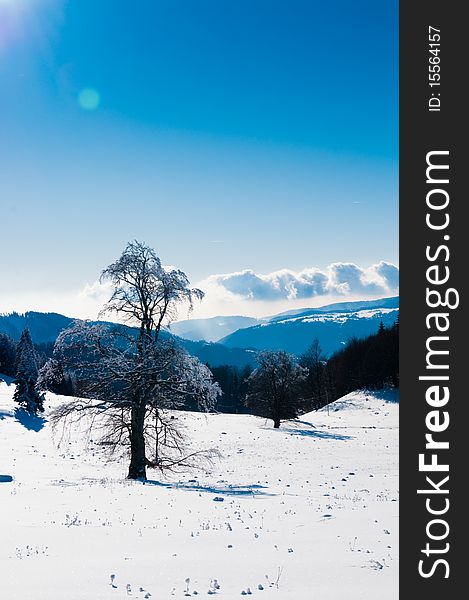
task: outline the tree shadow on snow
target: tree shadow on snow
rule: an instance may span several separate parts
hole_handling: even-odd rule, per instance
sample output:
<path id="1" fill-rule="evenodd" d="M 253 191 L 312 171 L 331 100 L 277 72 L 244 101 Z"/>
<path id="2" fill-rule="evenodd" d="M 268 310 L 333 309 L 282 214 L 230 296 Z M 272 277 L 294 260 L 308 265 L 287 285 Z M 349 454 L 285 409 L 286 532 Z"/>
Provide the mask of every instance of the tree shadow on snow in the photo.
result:
<path id="1" fill-rule="evenodd" d="M 308 421 L 304 421 L 299 419 L 294 419 L 296 420 L 290 421 L 290 425 L 291 424 L 295 425 L 298 424 L 304 425 L 311 428 L 315 428 L 315 427 L 312 423 Z"/>
<path id="2" fill-rule="evenodd" d="M 367 392 L 368 395 L 375 397 L 379 400 L 382 400 L 387 403 L 398 404 L 400 403 L 400 394 L 398 389 L 390 388 L 392 389 L 386 389 L 380 390 L 376 392 L 372 391 L 373 392 Z"/>
<path id="3" fill-rule="evenodd" d="M 2 420 L 6 418 L 7 417 L 12 417 L 13 415 L 11 411 L 1 411 L 0 409 L 0 420 Z"/>
<path id="4" fill-rule="evenodd" d="M 201 485 L 197 483 L 189 482 L 185 483 L 177 482 L 162 482 L 155 480 L 147 480 L 143 483 L 146 485 L 153 485 L 173 489 L 180 489 L 186 491 L 192 491 L 209 493 L 218 495 L 231 496 L 274 496 L 274 494 L 262 491 L 266 486 L 256 484 L 250 485 L 233 485 L 219 486 Z"/>
<path id="5" fill-rule="evenodd" d="M 328 431 L 316 429 L 312 424 L 305 422 L 300 421 L 298 422 L 306 425 L 310 428 L 306 429 L 293 427 L 289 428 L 282 428 L 280 431 L 282 432 L 304 437 L 309 437 L 321 439 L 346 440 L 352 439 L 351 436 L 334 433 Z"/>
<path id="6" fill-rule="evenodd" d="M 42 417 L 30 414 L 25 410 L 20 408 L 16 408 L 14 412 L 14 416 L 19 423 L 28 430 L 37 432 L 41 431 L 45 424 L 47 420 Z"/>

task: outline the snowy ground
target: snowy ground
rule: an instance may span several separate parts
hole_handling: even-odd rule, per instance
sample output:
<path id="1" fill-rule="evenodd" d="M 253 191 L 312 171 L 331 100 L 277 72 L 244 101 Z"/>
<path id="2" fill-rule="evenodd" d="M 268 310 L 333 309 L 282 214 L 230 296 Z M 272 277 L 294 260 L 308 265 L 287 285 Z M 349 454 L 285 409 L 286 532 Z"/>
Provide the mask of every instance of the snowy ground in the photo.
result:
<path id="1" fill-rule="evenodd" d="M 58 449 L 47 422 L 30 421 L 17 414 L 12 400 L 13 387 L 0 382 L 0 598 L 7 600 L 86 600 L 148 598 L 155 600 L 213 595 L 225 600 L 248 596 L 275 600 L 382 600 L 398 598 L 398 406 L 393 396 L 353 393 L 325 409 L 273 430 L 269 421 L 249 416 L 178 413 L 192 433 L 193 445 L 199 449 L 217 447 L 222 455 L 208 472 L 193 472 L 164 479 L 150 473 L 155 479 L 146 485 L 125 480 L 125 463 L 106 463 L 101 460 L 102 448 L 78 434 L 64 439 Z M 48 405 L 56 404 L 61 398 L 48 395 Z"/>

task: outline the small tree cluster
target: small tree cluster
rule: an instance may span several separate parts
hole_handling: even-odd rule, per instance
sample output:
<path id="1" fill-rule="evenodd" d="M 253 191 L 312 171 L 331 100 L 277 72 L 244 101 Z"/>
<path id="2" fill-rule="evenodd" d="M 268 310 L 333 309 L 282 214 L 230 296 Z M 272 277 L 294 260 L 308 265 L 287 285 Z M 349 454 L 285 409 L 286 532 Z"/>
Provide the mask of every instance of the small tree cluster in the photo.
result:
<path id="1" fill-rule="evenodd" d="M 245 398 L 248 390 L 247 380 L 252 372 L 252 368 L 249 364 L 242 368 L 232 365 L 223 365 L 215 367 L 209 366 L 213 374 L 214 379 L 219 385 L 223 393 L 219 398 L 216 405 L 217 412 L 237 414 L 248 412 L 245 402 Z"/>
<path id="2" fill-rule="evenodd" d="M 321 349 L 319 342 L 316 338 L 307 351 L 297 360 L 283 351 L 271 352 L 261 352 L 258 356 L 258 367 L 247 379 L 248 389 L 245 402 L 247 407 L 255 414 L 273 419 L 275 427 L 279 427 L 281 420 L 293 418 L 302 412 L 318 409 L 352 391 L 363 388 L 377 389 L 399 386 L 399 325 L 397 321 L 393 326 L 387 328 L 381 323 L 377 333 L 362 339 L 353 338 L 347 342 L 343 349 L 326 358 Z"/>
<path id="3" fill-rule="evenodd" d="M 305 380 L 304 389 L 307 405 L 309 410 L 316 410 L 327 404 L 329 397 L 327 363 L 326 357 L 322 350 L 318 339 L 316 338 L 310 346 L 299 359 L 299 364 L 307 369 L 307 375 Z"/>
<path id="4" fill-rule="evenodd" d="M 354 338 L 348 341 L 344 348 L 331 356 L 327 364 L 333 386 L 333 396 L 331 400 L 338 398 L 350 392 L 360 388 L 379 389 L 387 387 L 399 387 L 399 326 L 397 322 L 388 329 L 381 323 L 377 333 L 362 339 Z"/>

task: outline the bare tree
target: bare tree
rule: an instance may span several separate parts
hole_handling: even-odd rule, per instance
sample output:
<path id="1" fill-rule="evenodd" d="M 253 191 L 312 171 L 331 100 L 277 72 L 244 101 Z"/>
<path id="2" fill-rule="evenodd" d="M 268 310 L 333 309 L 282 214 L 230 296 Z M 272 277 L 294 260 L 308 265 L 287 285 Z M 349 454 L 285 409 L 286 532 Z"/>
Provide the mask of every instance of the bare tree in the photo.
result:
<path id="1" fill-rule="evenodd" d="M 246 398 L 246 405 L 259 415 L 272 419 L 274 423 L 274 428 L 279 428 L 282 419 L 288 419 L 297 417 L 304 404 L 302 396 L 302 387 L 307 375 L 307 370 L 299 365 L 294 356 L 290 355 L 283 351 L 266 351 L 259 353 L 257 360 L 259 365 L 248 378 L 248 392 Z"/>
<path id="2" fill-rule="evenodd" d="M 114 448 L 127 446 L 130 454 L 128 477 L 132 479 L 146 479 L 146 466 L 164 469 L 187 463 L 189 457 L 184 453 L 183 436 L 166 410 L 181 407 L 189 396 L 196 399 L 200 406 L 207 410 L 213 407 L 220 392 L 218 385 L 213 382 L 210 370 L 178 346 L 170 338 L 162 339 L 161 327 L 175 317 L 178 304 L 186 302 L 191 310 L 194 300 L 204 297 L 199 289 L 191 289 L 186 275 L 178 270 L 165 270 L 154 250 L 139 242 L 130 242 L 121 257 L 102 272 L 102 280 L 110 280 L 114 289 L 111 298 L 99 315 L 112 313 L 136 329 L 121 325 L 97 324 L 78 322 L 59 336 L 56 347 L 63 360 L 71 360 L 82 382 L 82 389 L 87 398 L 76 399 L 58 408 L 54 416 L 56 422 L 66 418 L 74 418 L 82 414 L 92 415 L 105 429 L 105 440 Z"/>

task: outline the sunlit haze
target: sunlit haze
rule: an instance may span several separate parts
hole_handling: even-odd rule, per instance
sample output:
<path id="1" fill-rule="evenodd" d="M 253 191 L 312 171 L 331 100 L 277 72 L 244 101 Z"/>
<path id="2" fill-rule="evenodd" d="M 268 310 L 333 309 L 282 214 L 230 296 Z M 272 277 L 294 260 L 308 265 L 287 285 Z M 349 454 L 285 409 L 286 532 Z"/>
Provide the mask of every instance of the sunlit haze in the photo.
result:
<path id="1" fill-rule="evenodd" d="M 223 3 L 223 12 L 217 0 L 142 2 L 138 7 L 125 1 L 0 0 L 0 205 L 2 273 L 0 284 L 0 312 L 38 310 L 95 318 L 109 291 L 97 285 L 101 270 L 118 257 L 129 240 L 138 239 L 154 247 L 163 261 L 186 272 L 192 284 L 203 288 L 207 296 L 193 316 L 239 314 L 262 316 L 297 307 L 321 305 L 331 301 L 389 296 L 398 291 L 398 126 L 398 55 L 397 2 L 339 0 L 333 3 L 302 0 Z"/>

